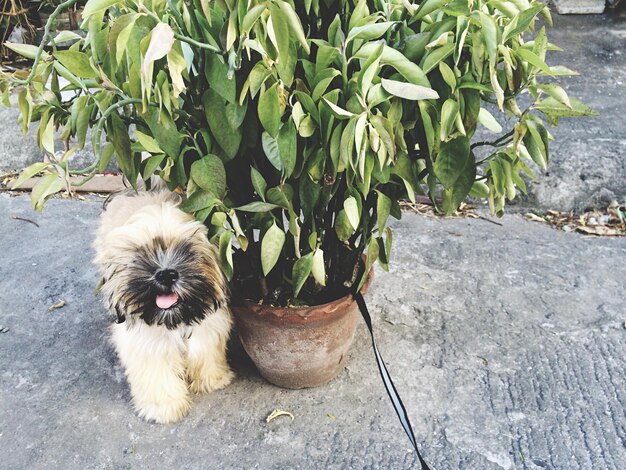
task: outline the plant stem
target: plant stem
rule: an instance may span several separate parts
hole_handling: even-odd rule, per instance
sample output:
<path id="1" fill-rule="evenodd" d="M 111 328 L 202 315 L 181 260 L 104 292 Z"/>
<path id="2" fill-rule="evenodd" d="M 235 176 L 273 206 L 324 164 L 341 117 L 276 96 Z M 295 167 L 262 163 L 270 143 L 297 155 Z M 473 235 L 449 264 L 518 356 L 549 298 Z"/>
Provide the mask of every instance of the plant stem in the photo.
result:
<path id="1" fill-rule="evenodd" d="M 36 74 L 36 70 L 45 46 L 51 38 L 50 27 L 60 14 L 71 7 L 80 0 L 67 0 L 58 6 L 49 17 L 45 25 L 43 38 L 36 52 L 33 64 L 29 76 L 25 79 L 16 79 L 12 77 L 9 79 L 15 84 L 22 85 L 26 85 L 32 82 Z"/>
<path id="2" fill-rule="evenodd" d="M 174 37 L 179 40 L 195 46 L 202 49 L 208 50 L 214 52 L 218 54 L 223 54 L 223 51 L 216 47 L 212 45 L 205 43 L 199 42 L 193 39 L 178 33 L 174 33 Z"/>
<path id="3" fill-rule="evenodd" d="M 506 140 L 513 136 L 515 131 L 513 128 L 511 131 L 510 131 L 506 134 L 493 141 L 485 141 L 477 142 L 471 145 L 471 149 L 482 146 L 489 146 L 496 147 L 500 146 L 504 144 Z"/>

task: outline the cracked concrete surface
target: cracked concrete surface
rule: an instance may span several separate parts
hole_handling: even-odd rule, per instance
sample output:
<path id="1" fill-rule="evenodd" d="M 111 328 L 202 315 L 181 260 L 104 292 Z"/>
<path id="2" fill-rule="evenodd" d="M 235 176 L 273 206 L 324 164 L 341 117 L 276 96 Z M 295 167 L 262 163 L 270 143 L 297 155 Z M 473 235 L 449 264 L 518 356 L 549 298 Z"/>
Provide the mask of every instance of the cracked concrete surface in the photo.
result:
<path id="1" fill-rule="evenodd" d="M 626 271 L 626 238 L 591 238 L 558 231 L 513 215 L 502 218 L 502 227 L 480 219 L 435 219 L 408 213 L 394 225 L 394 257 L 390 273 L 378 271 L 368 301 L 380 347 L 410 415 L 420 447 L 433 469 L 620 469 L 626 460 L 626 385 L 623 372 L 626 366 L 626 311 L 623 294 Z M 42 214 L 32 213 L 27 196 L 14 197 L 0 193 L 0 244 L 4 258 L 0 268 L 0 324 L 10 330 L 0 335 L 0 466 L 13 469 L 222 468 L 415 468 L 416 461 L 381 384 L 364 324 L 360 325 L 345 371 L 333 382 L 317 389 L 294 391 L 278 389 L 261 379 L 235 340 L 231 347 L 231 361 L 239 376 L 228 389 L 196 398 L 189 416 L 177 425 L 148 424 L 135 416 L 130 405 L 128 387 L 106 336 L 111 320 L 94 294 L 97 275 L 90 263 L 92 231 L 102 203 L 52 199 Z M 296 419 L 280 418 L 268 424 L 264 418 L 275 408 L 291 411 Z M 62 298 L 67 306 L 48 313 L 47 308 Z M 31 219 L 40 226 L 17 220 L 15 216 Z"/>

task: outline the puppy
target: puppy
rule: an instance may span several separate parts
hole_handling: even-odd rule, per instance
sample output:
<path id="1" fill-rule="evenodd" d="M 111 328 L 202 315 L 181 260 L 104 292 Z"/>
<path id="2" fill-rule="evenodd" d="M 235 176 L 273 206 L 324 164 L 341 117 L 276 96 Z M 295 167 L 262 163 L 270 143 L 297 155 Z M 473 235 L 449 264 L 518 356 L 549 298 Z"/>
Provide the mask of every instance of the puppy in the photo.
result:
<path id="1" fill-rule="evenodd" d="M 226 360 L 226 344 L 232 324 L 231 314 L 227 308 L 227 287 L 217 261 L 217 249 L 208 241 L 206 227 L 178 208 L 180 197 L 166 190 L 114 197 L 102 215 L 94 245 L 96 253 L 95 262 L 102 275 L 101 293 L 108 308 L 117 315 L 118 322 L 112 326 L 112 342 L 125 370 L 135 408 L 142 418 L 162 423 L 175 422 L 187 414 L 191 403 L 190 392 L 210 392 L 227 386 L 234 376 Z"/>

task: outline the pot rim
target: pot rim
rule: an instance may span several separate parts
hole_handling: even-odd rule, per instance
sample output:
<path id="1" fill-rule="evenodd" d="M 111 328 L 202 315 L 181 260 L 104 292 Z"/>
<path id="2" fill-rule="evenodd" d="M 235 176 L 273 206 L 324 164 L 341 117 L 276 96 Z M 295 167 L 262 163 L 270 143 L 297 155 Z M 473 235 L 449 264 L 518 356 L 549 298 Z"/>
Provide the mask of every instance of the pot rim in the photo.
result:
<path id="1" fill-rule="evenodd" d="M 270 319 L 299 323 L 303 320 L 310 321 L 320 320 L 339 315 L 356 302 L 351 292 L 349 294 L 329 302 L 317 305 L 298 307 L 276 307 L 269 305 L 262 305 L 246 299 L 238 299 L 235 303 L 231 305 L 231 310 L 236 313 L 248 313 L 258 317 L 267 317 Z M 368 291 L 374 276 L 374 270 L 372 266 L 369 272 L 365 283 L 360 293 L 364 294 Z"/>

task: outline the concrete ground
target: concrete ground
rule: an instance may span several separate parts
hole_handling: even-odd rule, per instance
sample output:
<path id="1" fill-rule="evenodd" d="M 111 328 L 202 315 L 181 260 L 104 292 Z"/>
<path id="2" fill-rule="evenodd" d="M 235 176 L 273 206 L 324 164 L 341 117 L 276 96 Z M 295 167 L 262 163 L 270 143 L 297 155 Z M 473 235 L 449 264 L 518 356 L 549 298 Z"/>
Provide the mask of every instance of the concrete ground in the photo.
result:
<path id="1" fill-rule="evenodd" d="M 564 232 L 511 215 L 501 219 L 502 227 L 480 219 L 435 219 L 408 213 L 395 226 L 393 263 L 390 273 L 380 271 L 367 298 L 382 351 L 409 412 L 421 448 L 434 469 L 619 469 L 626 460 L 626 340 L 624 294 L 626 274 L 626 238 L 592 238 Z M 0 467 L 9 469 L 228 468 L 415 468 L 416 461 L 380 381 L 364 325 L 360 325 L 346 369 L 335 381 L 314 390 L 286 391 L 265 383 L 234 341 L 231 362 L 239 377 L 225 390 L 196 398 L 189 416 L 177 425 L 148 424 L 136 417 L 129 403 L 129 389 L 107 338 L 107 327 L 113 320 L 93 294 L 98 275 L 90 264 L 92 234 L 102 203 L 52 199 L 42 214 L 32 213 L 27 196 L 15 196 L 0 193 L 0 245 L 4 257 L 0 269 L 0 324 L 9 330 L 0 335 Z M 265 417 L 275 408 L 292 412 L 296 419 L 281 418 L 266 424 Z M 60 300 L 66 301 L 63 309 L 47 310 Z M 17 217 L 34 220 L 38 227 Z"/>
<path id="2" fill-rule="evenodd" d="M 436 219 L 408 213 L 395 225 L 393 262 L 389 274 L 380 271 L 367 298 L 382 353 L 407 407 L 420 446 L 432 469 L 622 469 L 626 460 L 626 309 L 624 299 L 626 272 L 626 238 L 593 238 L 557 231 L 514 215 L 504 216 L 501 226 L 479 219 Z M 0 469 L 236 468 L 284 469 L 415 468 L 417 462 L 381 384 L 365 327 L 360 324 L 346 369 L 336 380 L 320 388 L 297 391 L 282 390 L 263 381 L 234 339 L 230 359 L 239 377 L 225 390 L 196 398 L 189 416 L 177 425 L 149 424 L 137 418 L 131 407 L 128 387 L 106 334 L 112 320 L 93 293 L 98 277 L 90 262 L 92 234 L 102 202 L 52 199 L 42 214 L 31 211 L 28 197 L 2 193 L 0 197 L 0 390 Z M 550 40 L 567 49 L 549 60 L 579 70 L 583 75 L 563 80 L 567 90 L 602 113 L 595 119 L 564 120 L 555 134 L 551 172 L 539 178 L 524 203 L 532 208 L 575 209 L 626 197 L 626 126 L 621 116 L 626 105 L 626 17 L 625 13 L 580 17 L 556 17 Z M 0 131 L 0 170 L 20 168 L 40 157 L 31 137 L 21 141 L 17 129 L 6 124 Z M 296 419 L 281 417 L 267 424 L 264 419 L 276 408 L 292 412 Z M 16 121 L 14 111 L 0 110 L 0 123 Z M 63 308 L 47 311 L 60 300 L 66 301 Z"/>

